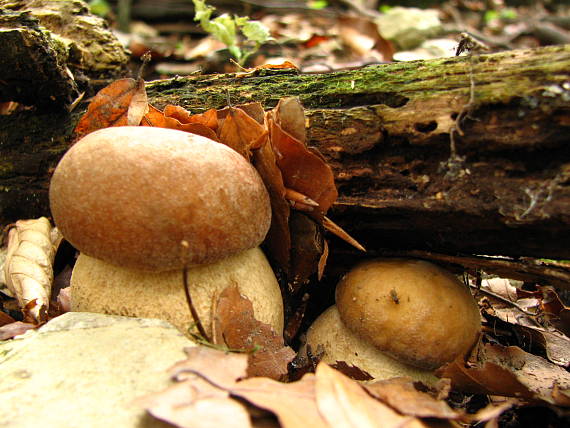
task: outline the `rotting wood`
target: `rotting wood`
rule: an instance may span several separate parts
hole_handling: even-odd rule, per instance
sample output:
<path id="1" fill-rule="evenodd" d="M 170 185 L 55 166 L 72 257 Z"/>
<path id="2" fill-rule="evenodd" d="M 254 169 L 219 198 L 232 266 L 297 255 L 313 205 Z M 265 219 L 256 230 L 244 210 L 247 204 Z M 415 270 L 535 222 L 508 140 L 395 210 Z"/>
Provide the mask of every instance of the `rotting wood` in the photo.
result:
<path id="1" fill-rule="evenodd" d="M 226 106 L 228 93 L 233 104 L 257 100 L 269 109 L 283 96 L 298 96 L 306 107 L 309 143 L 321 151 L 333 168 L 341 196 L 329 215 L 369 249 L 410 249 L 446 253 L 501 255 L 570 259 L 570 221 L 570 45 L 483 55 L 471 59 L 464 57 L 381 65 L 327 74 L 297 74 L 291 70 L 262 70 L 248 74 L 191 76 L 147 83 L 150 102 L 160 108 L 169 103 L 183 106 L 195 112 Z M 28 166 L 39 168 L 29 181 L 35 185 L 34 196 L 40 201 L 32 212 L 45 215 L 47 171 L 62 152 L 63 131 L 56 131 L 52 120 L 48 136 L 60 136 L 48 162 L 38 160 L 11 171 L 23 152 L 14 153 L 2 167 L 5 185 L 0 200 L 0 209 L 9 208 L 2 221 L 26 211 L 13 202 L 25 203 L 19 192 L 29 195 L 25 180 L 14 185 Z M 471 68 L 475 85 L 475 106 L 461 125 L 465 135 L 456 138 L 458 154 L 466 160 L 452 171 L 447 166 L 449 155 L 449 129 L 469 98 Z M 22 136 L 34 118 L 0 131 L 0 143 L 12 151 L 17 149 L 16 134 Z M 30 149 L 41 142 L 41 136 L 28 137 Z M 68 131 L 73 119 L 58 118 Z M 333 239 L 332 248 L 344 246 Z"/>

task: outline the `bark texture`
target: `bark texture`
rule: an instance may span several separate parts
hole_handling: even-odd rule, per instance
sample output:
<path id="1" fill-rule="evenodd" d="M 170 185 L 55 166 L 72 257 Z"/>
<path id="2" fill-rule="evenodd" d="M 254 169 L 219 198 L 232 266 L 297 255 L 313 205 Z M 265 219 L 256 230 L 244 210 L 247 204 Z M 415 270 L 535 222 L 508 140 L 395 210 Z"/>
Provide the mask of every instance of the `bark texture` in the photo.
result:
<path id="1" fill-rule="evenodd" d="M 147 83 L 149 102 L 160 108 L 167 104 L 180 105 L 194 112 L 226 106 L 229 97 L 232 104 L 258 100 L 267 108 L 273 107 L 282 96 L 298 96 L 306 108 L 309 143 L 319 149 L 333 168 L 340 195 L 329 216 L 344 227 L 373 253 L 386 249 L 411 250 L 451 254 L 458 253 L 570 259 L 570 132 L 570 45 L 468 57 L 388 64 L 325 74 L 298 74 L 291 70 L 262 70 L 244 74 L 191 76 Z M 49 172 L 71 139 L 71 129 L 77 118 L 66 114 L 38 113 L 12 118 L 0 118 L 0 146 L 2 150 L 0 208 L 3 222 L 47 213 L 46 192 Z M 450 157 L 450 130 L 459 125 L 462 132 L 455 131 L 456 157 Z M 332 245 L 344 250 L 344 244 L 333 239 Z"/>

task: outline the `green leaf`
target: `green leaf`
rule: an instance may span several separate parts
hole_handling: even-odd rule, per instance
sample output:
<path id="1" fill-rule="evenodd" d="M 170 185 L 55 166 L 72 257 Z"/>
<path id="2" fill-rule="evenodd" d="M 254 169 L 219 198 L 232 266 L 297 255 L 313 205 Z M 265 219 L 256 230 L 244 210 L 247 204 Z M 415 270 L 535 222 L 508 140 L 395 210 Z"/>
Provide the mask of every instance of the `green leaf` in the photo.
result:
<path id="1" fill-rule="evenodd" d="M 269 30 L 265 25 L 258 21 L 250 21 L 246 19 L 246 23 L 241 26 L 241 30 L 243 34 L 248 40 L 253 41 L 259 44 L 263 44 L 270 39 L 270 35 Z"/>
<path id="2" fill-rule="evenodd" d="M 324 0 L 315 0 L 307 2 L 309 3 L 306 5 L 311 9 L 317 10 L 325 8 L 328 6 L 328 1 Z"/>
<path id="3" fill-rule="evenodd" d="M 207 23 L 209 20 L 211 15 L 216 8 L 209 6 L 205 4 L 205 0 L 193 0 L 195 12 L 194 21 L 200 21 L 201 25 L 205 22 Z"/>

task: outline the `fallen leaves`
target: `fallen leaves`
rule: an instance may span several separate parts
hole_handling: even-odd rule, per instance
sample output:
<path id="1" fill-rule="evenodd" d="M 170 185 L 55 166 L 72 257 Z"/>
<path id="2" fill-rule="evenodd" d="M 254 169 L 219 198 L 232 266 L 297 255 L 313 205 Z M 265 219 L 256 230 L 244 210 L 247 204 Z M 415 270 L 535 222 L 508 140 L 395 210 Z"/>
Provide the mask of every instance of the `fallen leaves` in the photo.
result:
<path id="1" fill-rule="evenodd" d="M 450 378 L 454 387 L 467 392 L 517 397 L 544 401 L 552 404 L 563 405 L 566 401 L 565 397 L 570 394 L 570 373 L 542 358 L 526 352 L 518 347 L 512 346 L 506 347 L 501 345 L 488 343 L 479 347 L 468 362 L 456 361 L 444 366 L 437 371 L 438 376 Z"/>
<path id="2" fill-rule="evenodd" d="M 259 172 L 269 192 L 273 215 L 271 227 L 264 244 L 268 254 L 288 278 L 293 293 L 314 274 L 322 276 L 328 255 L 327 246 L 322 237 L 325 230 L 329 230 L 352 245 L 364 250 L 357 242 L 325 216 L 338 196 L 332 170 L 325 160 L 316 150 L 307 147 L 304 110 L 298 99 L 293 97 L 281 99 L 273 110 L 265 112 L 260 103 L 251 103 L 218 110 L 212 109 L 200 114 L 192 114 L 180 106 L 166 105 L 162 111 L 148 103 L 143 80 L 121 79 L 101 90 L 92 100 L 85 115 L 81 118 L 75 130 L 79 138 L 97 129 L 113 126 L 137 125 L 170 128 L 201 135 L 227 145 L 252 162 Z M 307 219 L 302 222 L 291 222 L 291 209 L 307 214 Z M 314 255 L 309 258 L 302 257 L 296 252 L 299 247 Z M 306 234 L 307 221 L 312 222 L 313 234 Z M 295 224 L 301 224 L 300 230 Z"/>
<path id="3" fill-rule="evenodd" d="M 308 373 L 297 381 L 285 383 L 264 377 L 246 377 L 248 358 L 244 353 L 230 353 L 206 347 L 186 348 L 187 359 L 178 363 L 169 370 L 176 383 L 166 390 L 138 399 L 137 404 L 146 408 L 153 416 L 180 427 L 209 427 L 207 418 L 229 427 L 247 427 L 255 425 L 255 419 L 267 411 L 275 416 L 282 428 L 337 428 L 453 426 L 448 421 L 469 422 L 487 421 L 509 408 L 513 404 L 490 405 L 474 415 L 453 409 L 441 400 L 442 391 L 426 391 L 426 387 L 405 378 L 399 378 L 368 384 L 358 383 L 323 362 L 318 364 L 315 373 Z"/>

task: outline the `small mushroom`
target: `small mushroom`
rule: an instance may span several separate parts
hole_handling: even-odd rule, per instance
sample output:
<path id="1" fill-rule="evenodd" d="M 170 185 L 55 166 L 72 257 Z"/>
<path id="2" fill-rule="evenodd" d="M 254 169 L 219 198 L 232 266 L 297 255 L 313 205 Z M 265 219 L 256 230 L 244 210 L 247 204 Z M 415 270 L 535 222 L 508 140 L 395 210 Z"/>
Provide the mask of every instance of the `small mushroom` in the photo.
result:
<path id="1" fill-rule="evenodd" d="M 450 273 L 435 265 L 422 260 L 386 259 L 365 262 L 356 267 L 341 279 L 336 290 L 336 301 L 341 319 L 350 330 L 374 344 L 377 348 L 402 361 L 420 368 L 434 369 L 467 352 L 477 339 L 480 328 L 480 313 L 470 291 Z"/>
<path id="2" fill-rule="evenodd" d="M 438 380 L 431 371 L 417 368 L 401 362 L 380 351 L 369 342 L 359 337 L 342 323 L 336 304 L 324 311 L 313 323 L 308 330 L 306 336 L 306 342 L 310 347 L 312 354 L 321 355 L 323 361 L 330 364 L 341 362 L 357 367 L 377 380 L 387 379 L 394 377 L 407 377 L 427 383 L 434 383 Z M 307 353 L 306 344 L 301 354 Z"/>
<path id="3" fill-rule="evenodd" d="M 180 131 L 149 127 L 114 127 L 95 131 L 76 143 L 62 158 L 55 171 L 50 184 L 50 203 L 54 221 L 66 239 L 82 253 L 75 266 L 71 283 L 72 310 L 162 318 L 186 331 L 192 321 L 185 299 L 182 275 L 183 268 L 187 268 L 191 295 L 207 332 L 211 329 L 211 308 L 218 293 L 229 285 L 236 284 L 242 293 L 252 301 L 256 317 L 281 333 L 283 322 L 283 306 L 278 284 L 263 253 L 257 248 L 267 233 L 271 219 L 271 209 L 266 189 L 256 170 L 239 154 L 228 147 L 203 137 Z"/>
<path id="4" fill-rule="evenodd" d="M 455 276 L 441 268 L 425 261 L 400 259 L 379 259 L 364 262 L 355 267 L 340 280 L 336 290 L 336 309 L 331 308 L 316 321 L 307 334 L 307 342 L 314 350 L 320 343 L 325 349 L 325 361 L 343 361 L 358 366 L 377 378 L 383 378 L 388 371 L 410 370 L 409 376 L 419 378 L 442 365 L 468 353 L 476 341 L 480 330 L 480 313 L 471 293 Z M 332 341 L 330 337 L 332 329 L 348 333 L 343 339 L 337 333 Z"/>

